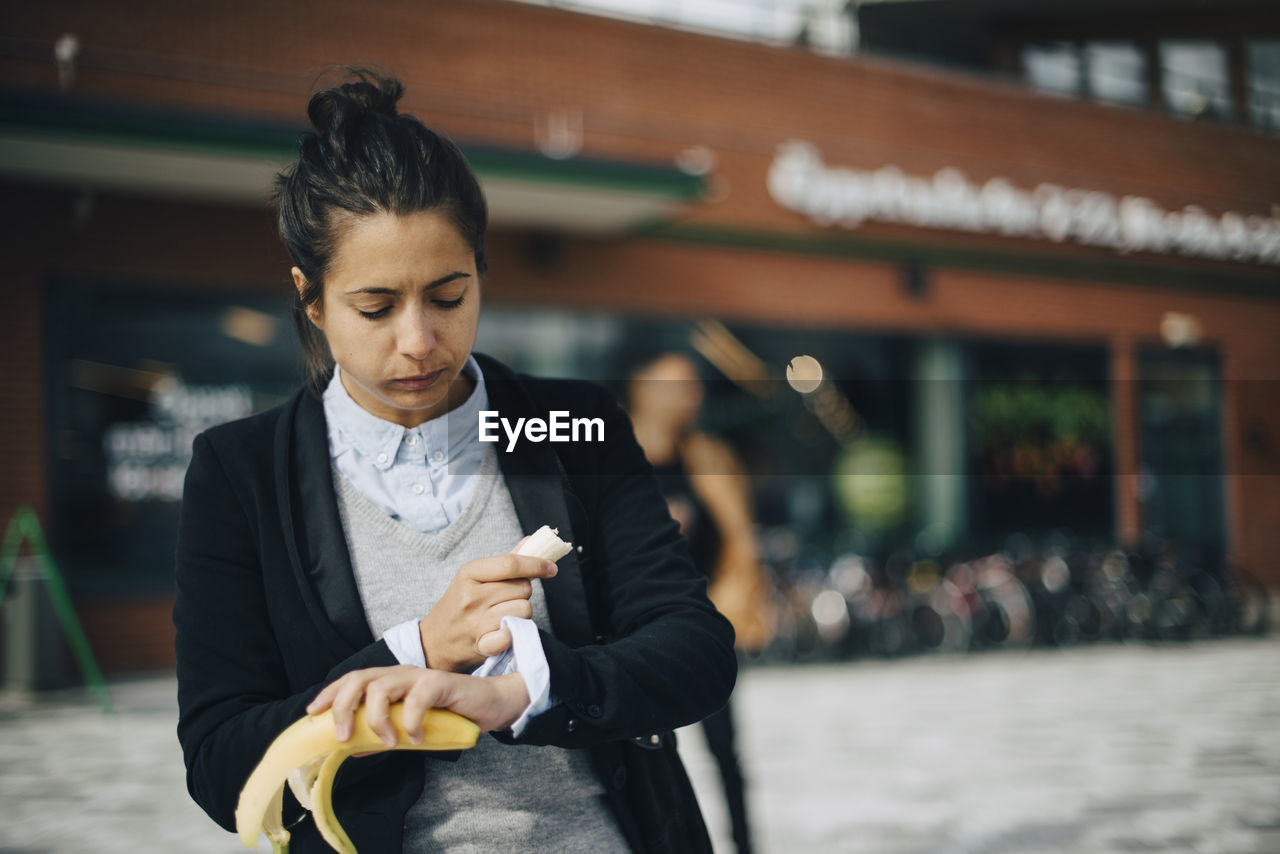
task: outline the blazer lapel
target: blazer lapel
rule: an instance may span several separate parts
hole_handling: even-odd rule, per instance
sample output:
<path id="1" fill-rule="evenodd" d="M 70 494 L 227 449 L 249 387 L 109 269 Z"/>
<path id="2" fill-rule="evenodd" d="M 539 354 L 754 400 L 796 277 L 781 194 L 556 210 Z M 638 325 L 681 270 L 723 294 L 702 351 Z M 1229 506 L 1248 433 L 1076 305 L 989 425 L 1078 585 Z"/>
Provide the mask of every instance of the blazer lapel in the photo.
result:
<path id="1" fill-rule="evenodd" d="M 321 402 L 305 390 L 296 395 L 288 417 L 282 418 L 276 439 L 277 492 L 288 541 L 288 549 L 298 583 L 318 624 L 325 628 L 332 642 L 346 648 L 343 657 L 373 642 L 354 577 L 333 485 L 326 423 Z"/>
<path id="2" fill-rule="evenodd" d="M 496 447 L 501 469 L 521 526 L 527 535 L 544 525 L 558 529 L 560 538 L 575 544 L 575 520 L 581 538 L 587 535 L 585 514 L 574 497 L 558 455 L 549 443 L 520 442 L 509 454 L 500 441 Z M 590 644 L 593 639 L 578 553 L 576 549 L 557 562 L 557 576 L 541 581 L 555 636 L 574 648 Z M 505 418 L 547 417 L 547 412 L 537 411 L 515 374 L 506 366 L 483 354 L 473 353 L 483 372 L 491 409 Z M 572 514 L 570 503 L 576 505 Z"/>

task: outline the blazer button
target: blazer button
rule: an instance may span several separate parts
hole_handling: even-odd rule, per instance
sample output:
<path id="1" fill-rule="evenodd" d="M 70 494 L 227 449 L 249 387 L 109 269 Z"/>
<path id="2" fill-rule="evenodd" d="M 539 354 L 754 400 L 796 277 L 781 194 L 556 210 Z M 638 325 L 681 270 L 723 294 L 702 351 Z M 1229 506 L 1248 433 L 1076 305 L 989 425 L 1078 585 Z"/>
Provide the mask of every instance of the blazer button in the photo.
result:
<path id="1" fill-rule="evenodd" d="M 586 709 L 586 714 L 592 718 L 600 718 L 602 715 L 602 710 L 600 706 L 596 704 L 589 704 Z"/>
<path id="2" fill-rule="evenodd" d="M 569 718 L 566 724 L 565 728 L 566 732 L 571 733 L 577 730 L 578 724 L 578 720 L 575 718 Z"/>
<path id="3" fill-rule="evenodd" d="M 618 766 L 614 772 L 612 782 L 615 789 L 620 791 L 625 787 L 627 776 L 627 770 L 625 766 Z"/>

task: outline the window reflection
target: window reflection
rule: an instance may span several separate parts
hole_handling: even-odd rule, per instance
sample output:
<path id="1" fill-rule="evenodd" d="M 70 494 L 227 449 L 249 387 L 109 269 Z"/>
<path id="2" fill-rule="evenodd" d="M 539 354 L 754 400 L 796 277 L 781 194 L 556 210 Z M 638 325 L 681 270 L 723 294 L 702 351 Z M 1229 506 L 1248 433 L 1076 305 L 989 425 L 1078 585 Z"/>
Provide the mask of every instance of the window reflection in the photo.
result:
<path id="1" fill-rule="evenodd" d="M 1232 113 L 1229 82 L 1225 51 L 1221 45 L 1210 42 L 1171 41 L 1160 44 L 1163 96 L 1169 112 L 1199 118 L 1230 118 Z"/>
<path id="2" fill-rule="evenodd" d="M 1079 95 L 1081 82 L 1081 62 L 1076 46 L 1068 42 L 1056 42 L 1047 44 L 1029 45 L 1023 49 L 1022 60 L 1028 81 L 1034 88 L 1048 92 L 1070 95 Z"/>
<path id="3" fill-rule="evenodd" d="M 1252 123 L 1256 126 L 1272 130 L 1280 130 L 1280 40 L 1250 42 L 1247 46 L 1246 53 L 1249 110 Z"/>
<path id="4" fill-rule="evenodd" d="M 1121 42 L 1092 42 L 1085 46 L 1085 62 L 1088 91 L 1093 98 L 1110 103 L 1131 106 L 1141 106 L 1147 104 L 1146 64 L 1144 54 L 1134 44 Z"/>

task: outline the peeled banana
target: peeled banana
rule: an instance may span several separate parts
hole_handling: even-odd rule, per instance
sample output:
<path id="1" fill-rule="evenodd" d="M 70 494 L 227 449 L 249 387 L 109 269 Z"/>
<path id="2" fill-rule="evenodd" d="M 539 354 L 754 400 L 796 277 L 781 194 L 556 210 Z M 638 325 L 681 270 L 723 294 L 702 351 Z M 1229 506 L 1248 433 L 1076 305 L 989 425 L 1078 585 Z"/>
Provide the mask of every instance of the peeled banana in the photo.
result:
<path id="1" fill-rule="evenodd" d="M 479 727 L 469 720 L 447 710 L 431 709 L 424 716 L 422 744 L 414 744 L 409 741 L 403 726 L 403 701 L 389 705 L 389 717 L 399 737 L 397 745 L 389 748 L 367 724 L 363 705 L 355 711 L 351 738 L 344 742 L 337 742 L 331 711 L 305 716 L 283 731 L 272 743 L 242 789 L 235 816 L 240 839 L 248 849 L 256 847 L 259 830 L 265 832 L 276 854 L 287 854 L 290 834 L 283 826 L 282 811 L 284 785 L 288 784 L 303 805 L 312 811 L 318 830 L 331 847 L 342 854 L 356 854 L 356 850 L 334 815 L 332 803 L 332 788 L 337 771 L 342 762 L 355 753 L 391 750 L 455 750 L 473 747 L 479 735 Z"/>
<path id="2" fill-rule="evenodd" d="M 543 525 L 536 531 L 517 549 L 516 554 L 524 556 L 532 556 L 545 560 L 556 561 L 570 552 L 573 546 L 558 537 L 558 529 Z"/>

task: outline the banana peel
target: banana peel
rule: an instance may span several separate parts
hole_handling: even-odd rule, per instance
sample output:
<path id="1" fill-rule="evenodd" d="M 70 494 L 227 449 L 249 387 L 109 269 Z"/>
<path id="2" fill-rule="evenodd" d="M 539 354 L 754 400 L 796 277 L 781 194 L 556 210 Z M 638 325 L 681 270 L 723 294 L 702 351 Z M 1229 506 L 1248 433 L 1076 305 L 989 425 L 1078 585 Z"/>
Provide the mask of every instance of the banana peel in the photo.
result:
<path id="1" fill-rule="evenodd" d="M 396 746 L 388 747 L 366 722 L 364 705 L 355 711 L 351 738 L 338 743 L 331 711 L 305 716 L 286 729 L 272 743 L 242 789 L 235 814 L 237 831 L 246 848 L 256 848 L 259 831 L 265 832 L 276 854 L 287 854 L 290 832 L 282 826 L 283 790 L 287 784 L 304 807 L 310 810 L 324 840 L 339 854 L 356 854 L 356 849 L 333 813 L 332 787 L 341 763 L 354 754 L 392 750 L 458 750 L 473 747 L 480 733 L 477 724 L 448 710 L 432 709 L 424 715 L 421 744 L 410 743 L 403 725 L 403 701 L 389 705 L 389 717 L 399 738 Z"/>

